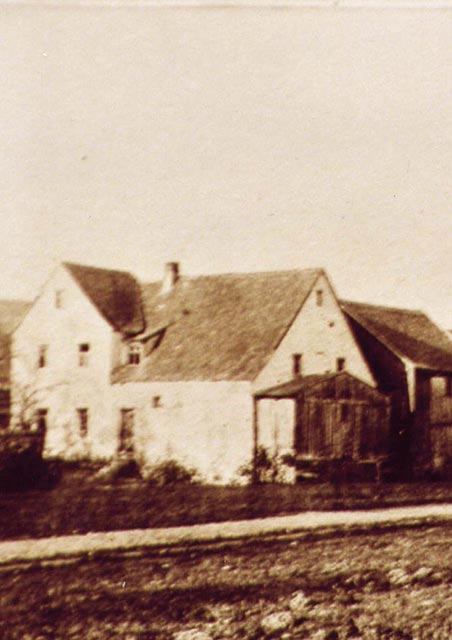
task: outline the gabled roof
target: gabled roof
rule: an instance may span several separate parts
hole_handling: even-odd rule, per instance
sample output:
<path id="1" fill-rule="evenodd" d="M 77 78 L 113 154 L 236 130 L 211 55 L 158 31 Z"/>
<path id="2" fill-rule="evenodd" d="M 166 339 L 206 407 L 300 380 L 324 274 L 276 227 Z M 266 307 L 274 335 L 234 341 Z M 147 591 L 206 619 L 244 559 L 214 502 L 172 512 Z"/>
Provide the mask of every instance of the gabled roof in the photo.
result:
<path id="1" fill-rule="evenodd" d="M 140 286 L 134 276 L 128 272 L 81 265 L 65 262 L 63 264 L 101 314 L 114 329 L 126 333 L 138 333 L 144 330 L 144 319 L 142 310 Z"/>
<path id="2" fill-rule="evenodd" d="M 0 300 L 0 385 L 9 384 L 11 352 L 11 335 L 31 306 L 31 303 L 18 300 Z"/>
<path id="3" fill-rule="evenodd" d="M 172 291 L 161 295 L 161 283 L 143 284 L 143 298 L 146 321 L 146 334 L 151 335 L 154 330 L 160 332 L 160 341 L 150 340 L 143 363 L 139 366 L 125 366 L 114 372 L 113 382 L 164 380 L 252 380 L 262 368 L 289 328 L 322 271 L 318 269 L 308 269 L 276 272 L 218 275 L 194 277 L 180 277 Z"/>
<path id="4" fill-rule="evenodd" d="M 397 356 L 402 359 L 407 359 L 419 367 L 441 370 L 452 371 L 452 341 L 447 332 L 438 327 L 423 311 L 386 307 L 347 301 L 341 301 L 342 308 L 348 315 L 387 347 Z"/>

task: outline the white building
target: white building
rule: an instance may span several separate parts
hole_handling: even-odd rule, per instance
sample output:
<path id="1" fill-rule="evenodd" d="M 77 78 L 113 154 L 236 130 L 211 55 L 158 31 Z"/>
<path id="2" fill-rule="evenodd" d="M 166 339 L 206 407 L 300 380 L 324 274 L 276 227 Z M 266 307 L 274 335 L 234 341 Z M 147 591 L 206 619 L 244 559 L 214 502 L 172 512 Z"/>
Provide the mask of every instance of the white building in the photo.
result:
<path id="1" fill-rule="evenodd" d="M 46 428 L 45 452 L 51 456 L 109 459 L 118 452 L 128 451 L 147 464 L 171 458 L 197 469 L 208 481 L 229 481 L 241 465 L 251 460 L 256 442 L 281 449 L 294 449 L 294 409 L 292 401 L 259 401 L 259 434 L 252 433 L 256 426 L 254 394 L 299 376 L 345 370 L 373 387 L 374 380 L 339 305 L 326 273 L 320 269 L 191 277 L 181 277 L 176 263 L 168 263 L 162 283 L 141 284 L 129 273 L 64 263 L 52 274 L 13 335 L 13 422 L 36 421 Z"/>

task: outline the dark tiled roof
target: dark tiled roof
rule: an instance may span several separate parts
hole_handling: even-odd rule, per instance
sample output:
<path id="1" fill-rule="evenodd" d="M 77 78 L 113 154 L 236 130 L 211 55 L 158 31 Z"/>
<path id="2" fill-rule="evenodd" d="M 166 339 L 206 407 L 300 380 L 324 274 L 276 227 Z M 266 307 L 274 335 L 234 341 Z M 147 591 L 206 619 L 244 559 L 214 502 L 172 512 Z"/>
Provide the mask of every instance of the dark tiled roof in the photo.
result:
<path id="1" fill-rule="evenodd" d="M 138 333 L 144 330 L 144 321 L 141 302 L 141 293 L 139 284 L 133 275 L 127 272 L 80 265 L 66 262 L 64 264 L 83 290 L 106 320 L 117 330 L 126 333 Z"/>
<path id="2" fill-rule="evenodd" d="M 294 379 L 259 392 L 255 395 L 259 398 L 272 398 L 276 399 L 289 398 L 293 398 L 308 389 L 322 382 L 328 381 L 335 377 L 338 373 L 330 373 L 328 374 L 314 374 Z"/>
<path id="3" fill-rule="evenodd" d="M 31 306 L 31 303 L 18 300 L 0 300 L 0 385 L 9 384 L 10 370 L 11 344 L 11 334 L 18 325 Z"/>
<path id="4" fill-rule="evenodd" d="M 434 323 L 421 311 L 393 308 L 346 301 L 341 301 L 342 307 L 347 314 L 373 335 L 398 356 L 408 359 L 413 363 L 422 367 L 441 370 L 452 371 L 452 341 L 447 332 L 441 329 Z"/>
<path id="5" fill-rule="evenodd" d="M 273 399 L 295 398 L 301 394 L 323 397 L 328 397 L 324 390 L 329 390 L 333 397 L 352 397 L 338 395 L 344 388 L 348 390 L 353 383 L 354 393 L 353 397 L 365 398 L 375 400 L 384 403 L 389 402 L 384 395 L 366 383 L 353 376 L 347 371 L 341 371 L 332 373 L 314 374 L 293 379 L 287 382 L 267 389 L 259 392 L 255 396 L 262 399 L 266 398 Z"/>
<path id="6" fill-rule="evenodd" d="M 140 366 L 125 366 L 114 372 L 113 382 L 164 380 L 251 380 L 256 376 L 288 329 L 322 271 L 318 269 L 309 269 L 266 273 L 233 274 L 180 278 L 172 291 L 166 294 L 160 294 L 160 283 L 154 283 L 143 286 L 143 297 L 148 336 L 153 330 L 160 331 L 161 340 L 155 349 L 155 340 L 150 340 L 145 347 L 147 354 Z"/>

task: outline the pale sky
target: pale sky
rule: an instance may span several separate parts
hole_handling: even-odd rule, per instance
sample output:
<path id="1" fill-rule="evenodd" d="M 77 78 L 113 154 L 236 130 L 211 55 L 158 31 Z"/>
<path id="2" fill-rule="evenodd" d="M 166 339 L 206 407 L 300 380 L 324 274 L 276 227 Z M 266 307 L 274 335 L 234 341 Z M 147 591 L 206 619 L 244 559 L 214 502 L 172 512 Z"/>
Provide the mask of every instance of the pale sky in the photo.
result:
<path id="1" fill-rule="evenodd" d="M 64 2 L 0 2 L 0 192 L 1 196 L 0 297 L 33 298 L 55 264 L 61 259 L 130 270 L 145 279 L 159 279 L 165 261 L 179 260 L 184 275 L 324 266 L 340 297 L 423 309 L 445 326 L 452 328 L 452 8 L 333 7 L 319 0 L 316 6 L 225 6 L 167 6 L 157 3 Z"/>

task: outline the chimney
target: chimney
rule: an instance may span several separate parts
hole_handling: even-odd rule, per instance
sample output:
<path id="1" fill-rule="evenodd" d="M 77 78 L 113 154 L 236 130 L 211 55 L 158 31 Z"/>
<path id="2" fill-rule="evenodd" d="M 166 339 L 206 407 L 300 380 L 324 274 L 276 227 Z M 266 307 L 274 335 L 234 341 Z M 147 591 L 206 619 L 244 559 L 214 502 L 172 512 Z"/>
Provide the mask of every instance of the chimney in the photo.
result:
<path id="1" fill-rule="evenodd" d="M 179 262 L 169 262 L 165 264 L 164 276 L 162 284 L 161 293 L 164 294 L 170 292 L 174 287 L 179 278 Z"/>

